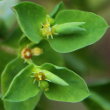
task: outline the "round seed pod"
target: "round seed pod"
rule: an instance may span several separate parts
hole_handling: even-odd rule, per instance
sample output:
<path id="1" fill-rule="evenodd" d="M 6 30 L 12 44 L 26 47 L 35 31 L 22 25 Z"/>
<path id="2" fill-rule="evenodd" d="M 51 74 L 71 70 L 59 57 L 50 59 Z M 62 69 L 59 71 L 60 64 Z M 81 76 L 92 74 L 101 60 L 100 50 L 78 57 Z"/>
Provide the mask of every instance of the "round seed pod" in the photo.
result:
<path id="1" fill-rule="evenodd" d="M 53 32 L 59 34 L 70 34 L 79 33 L 85 31 L 86 31 L 86 29 L 82 27 L 80 27 L 86 23 L 84 22 L 71 22 L 69 23 L 59 24 L 52 27 Z"/>
<path id="2" fill-rule="evenodd" d="M 50 90 L 49 89 L 49 83 L 47 81 L 43 80 L 41 82 L 40 80 L 40 85 L 39 85 L 41 89 L 45 90 L 46 91 Z"/>

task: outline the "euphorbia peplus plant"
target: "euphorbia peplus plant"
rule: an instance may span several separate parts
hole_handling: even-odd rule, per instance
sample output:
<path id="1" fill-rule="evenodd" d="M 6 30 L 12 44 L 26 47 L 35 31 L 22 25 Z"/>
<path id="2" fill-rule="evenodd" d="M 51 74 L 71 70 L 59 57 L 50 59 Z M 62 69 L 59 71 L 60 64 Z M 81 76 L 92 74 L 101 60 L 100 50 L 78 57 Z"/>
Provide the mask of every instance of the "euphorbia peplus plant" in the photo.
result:
<path id="1" fill-rule="evenodd" d="M 100 39 L 104 34 L 107 30 L 108 26 L 104 19 L 90 12 L 85 12 L 77 10 L 64 10 L 63 4 L 62 2 L 58 4 L 50 15 L 49 15 L 43 7 L 34 3 L 30 2 L 23 2 L 13 7 L 13 8 L 19 24 L 23 33 L 23 35 L 20 41 L 20 46 L 17 58 L 10 62 L 6 67 L 2 74 L 1 82 L 2 92 L 2 98 L 4 102 L 5 108 L 7 110 L 15 110 L 15 106 L 17 110 L 33 110 L 37 104 L 39 100 L 41 95 L 44 93 L 47 98 L 53 100 L 58 101 L 71 102 L 73 103 L 82 101 L 90 95 L 88 88 L 85 82 L 79 75 L 65 67 L 56 66 L 59 62 L 55 65 L 50 63 L 49 59 L 53 59 L 53 62 L 59 60 L 58 56 L 52 49 L 59 53 L 64 53 L 71 52 L 89 45 L 94 43 Z M 46 62 L 42 62 L 43 58 Z M 50 46 L 47 45 L 49 41 Z M 42 64 L 38 61 L 41 60 Z M 49 55 L 50 52 L 52 55 Z M 53 53 L 55 53 L 55 57 L 54 55 Z"/>

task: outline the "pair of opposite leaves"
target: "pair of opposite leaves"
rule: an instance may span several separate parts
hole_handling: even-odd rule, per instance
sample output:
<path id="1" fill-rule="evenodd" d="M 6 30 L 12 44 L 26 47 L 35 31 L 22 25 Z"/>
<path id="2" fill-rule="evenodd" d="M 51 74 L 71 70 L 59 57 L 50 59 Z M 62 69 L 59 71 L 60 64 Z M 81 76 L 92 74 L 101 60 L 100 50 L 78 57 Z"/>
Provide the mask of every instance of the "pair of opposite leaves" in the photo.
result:
<path id="1" fill-rule="evenodd" d="M 54 10 L 50 15 L 54 20 L 54 24 L 58 32 L 60 31 L 61 33 L 57 35 L 58 36 L 53 35 L 53 39 L 49 38 L 50 39 L 46 39 L 54 50 L 58 52 L 63 53 L 71 52 L 89 45 L 94 43 L 100 39 L 104 34 L 106 31 L 108 27 L 108 26 L 104 19 L 99 16 L 96 15 L 96 14 L 89 12 L 85 12 L 77 10 L 62 10 L 60 9 L 62 4 L 60 3 Z M 47 15 L 46 10 L 42 7 L 34 3 L 30 2 L 23 2 L 14 7 L 15 12 L 20 26 L 24 34 L 33 42 L 38 44 L 40 41 L 44 39 L 44 38 L 42 35 L 41 30 L 42 24 L 46 21 L 46 17 Z M 83 30 L 87 30 L 83 33 L 81 33 L 79 32 Z M 78 31 L 76 34 L 75 31 Z M 76 29 L 75 27 L 74 25 L 76 25 Z M 82 28 L 80 26 L 81 24 Z M 78 23 L 80 24 L 77 24 Z M 75 29 L 77 30 L 74 30 Z"/>
<path id="2" fill-rule="evenodd" d="M 68 102 L 77 102 L 81 101 L 85 98 L 89 96 L 89 92 L 87 86 L 85 82 L 82 78 L 72 71 L 64 67 L 59 67 L 52 64 L 44 64 L 38 67 L 33 64 L 28 65 L 23 63 L 24 61 L 24 60 L 20 58 L 16 58 L 16 59 L 9 63 L 5 69 L 2 75 L 2 92 L 4 101 L 15 102 L 19 102 L 28 100 L 33 97 L 35 97 L 39 94 L 43 92 L 46 96 L 48 98 L 52 100 Z M 42 91 L 42 87 L 41 89 L 38 85 L 38 81 L 37 80 L 35 81 L 37 82 L 33 83 L 34 79 L 35 78 L 31 77 L 35 71 L 39 71 L 39 69 L 43 71 L 48 82 L 48 91 Z M 43 87 L 45 86 L 45 82 L 43 86 Z M 17 70 L 15 71 L 12 70 Z"/>

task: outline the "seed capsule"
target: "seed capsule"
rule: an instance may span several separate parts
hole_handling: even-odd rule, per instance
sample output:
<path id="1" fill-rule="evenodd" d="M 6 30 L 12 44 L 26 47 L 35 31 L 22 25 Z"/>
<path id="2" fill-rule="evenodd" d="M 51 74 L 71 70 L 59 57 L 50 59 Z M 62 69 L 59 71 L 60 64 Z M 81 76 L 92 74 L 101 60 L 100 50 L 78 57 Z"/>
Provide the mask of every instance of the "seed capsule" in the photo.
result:
<path id="1" fill-rule="evenodd" d="M 32 49 L 32 55 L 37 56 L 41 55 L 43 52 L 44 51 L 40 48 L 36 47 Z"/>
<path id="2" fill-rule="evenodd" d="M 79 33 L 85 31 L 86 29 L 82 27 L 80 27 L 86 23 L 84 22 L 72 22 L 68 23 L 60 24 L 53 26 L 52 31 L 53 29 L 54 33 L 63 34 L 70 34 Z"/>
<path id="3" fill-rule="evenodd" d="M 40 82 L 39 86 L 40 88 L 46 91 L 50 90 L 49 89 L 49 83 L 46 81 L 40 81 L 39 84 Z"/>
<path id="4" fill-rule="evenodd" d="M 32 49 L 29 48 L 25 48 L 21 51 L 21 55 L 23 59 L 31 59 L 33 55 L 34 56 L 38 56 L 42 54 L 43 52 L 43 50 L 41 48 L 37 47 L 36 47 Z"/>

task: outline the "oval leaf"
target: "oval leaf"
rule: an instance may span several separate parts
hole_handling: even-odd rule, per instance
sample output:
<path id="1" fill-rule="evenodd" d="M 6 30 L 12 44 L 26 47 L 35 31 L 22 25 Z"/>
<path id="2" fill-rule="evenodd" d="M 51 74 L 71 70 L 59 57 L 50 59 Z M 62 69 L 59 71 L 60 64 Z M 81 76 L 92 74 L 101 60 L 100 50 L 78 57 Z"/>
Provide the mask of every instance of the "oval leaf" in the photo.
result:
<path id="1" fill-rule="evenodd" d="M 55 39 L 49 39 L 49 42 L 51 46 L 54 50 L 58 52 L 65 53 L 77 50 L 78 49 L 79 49 L 92 44 L 99 40 L 104 34 L 106 31 L 108 27 L 108 26 L 104 19 L 99 16 L 95 14 L 90 12 L 86 12 L 77 10 L 66 10 L 59 12 L 55 19 L 55 24 L 60 24 L 72 22 L 85 22 L 85 23 L 82 27 L 86 29 L 86 32 L 82 34 L 78 34 L 66 35 L 60 35 L 53 38 Z"/>
<path id="2" fill-rule="evenodd" d="M 22 70 L 22 69 L 28 64 L 24 63 L 24 60 L 20 58 L 17 58 L 8 63 L 3 72 L 1 76 L 1 82 L 2 94 L 4 95 L 8 89 L 10 84 L 15 76 L 19 73 L 18 72 Z"/>
<path id="3" fill-rule="evenodd" d="M 40 30 L 42 25 L 41 25 L 46 18 L 46 13 L 43 7 L 40 6 L 34 3 L 30 2 L 23 2 L 19 4 L 14 7 L 14 11 L 15 11 L 18 22 L 22 30 L 27 37 L 32 41 L 36 43 L 39 43 L 42 38 L 41 34 L 41 30 Z"/>
<path id="4" fill-rule="evenodd" d="M 47 69 L 45 70 L 51 71 L 51 72 L 59 77 L 68 83 L 70 85 L 66 86 L 56 85 L 57 84 L 50 83 L 49 88 L 50 89 L 46 92 L 45 93 L 45 94 L 49 99 L 58 101 L 69 102 L 77 102 L 81 101 L 90 95 L 89 94 L 88 88 L 85 82 L 82 78 L 72 71 L 64 67 L 60 67 L 50 64 L 45 64 L 41 66 L 43 67 L 41 68 Z"/>
<path id="5" fill-rule="evenodd" d="M 10 84 L 13 79 L 18 73 L 21 69 L 22 69 L 28 64 L 24 63 L 24 60 L 19 58 L 17 58 L 15 59 L 8 64 L 2 74 L 2 81 L 1 79 L 2 83 L 1 81 L 2 93 L 4 94 L 8 89 Z M 15 110 L 15 108 L 16 106 L 16 110 L 25 110 L 23 109 L 29 110 L 33 110 L 38 102 L 40 98 L 40 95 L 38 95 L 26 101 L 20 102 L 13 102 L 3 101 L 4 106 L 5 110 Z"/>
<path id="6" fill-rule="evenodd" d="M 38 95 L 29 99 L 25 101 L 19 102 L 10 102 L 4 101 L 4 106 L 5 110 L 32 110 L 35 108 L 40 99 L 40 95 L 41 96 L 39 93 Z M 16 108 L 17 109 L 15 109 L 15 108 Z"/>
<path id="7" fill-rule="evenodd" d="M 40 91 L 40 90 L 37 86 L 37 84 L 33 84 L 33 78 L 31 78 L 33 67 L 33 65 L 28 65 L 28 66 L 18 73 L 19 74 L 15 76 L 11 84 L 10 85 L 9 89 L 8 90 L 4 96 L 3 99 L 7 101 L 14 102 L 24 101 L 28 99 L 37 95 Z"/>

